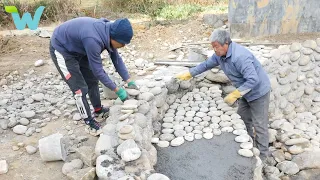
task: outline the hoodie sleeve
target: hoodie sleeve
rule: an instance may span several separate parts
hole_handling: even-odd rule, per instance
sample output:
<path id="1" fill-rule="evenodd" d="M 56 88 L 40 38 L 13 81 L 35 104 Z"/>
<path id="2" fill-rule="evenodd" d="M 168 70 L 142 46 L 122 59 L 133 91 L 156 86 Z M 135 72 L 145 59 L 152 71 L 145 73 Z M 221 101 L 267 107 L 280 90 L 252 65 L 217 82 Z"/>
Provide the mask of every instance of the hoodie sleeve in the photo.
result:
<path id="1" fill-rule="evenodd" d="M 126 81 L 130 78 L 130 77 L 127 69 L 124 63 L 117 50 L 118 49 L 113 49 L 112 48 L 113 52 L 110 52 L 110 57 L 116 70 L 125 82 Z"/>
<path id="2" fill-rule="evenodd" d="M 112 90 L 116 89 L 116 85 L 109 77 L 106 73 L 103 68 L 102 60 L 100 55 L 102 51 L 103 47 L 103 46 L 98 43 L 97 41 L 92 38 L 86 38 L 82 40 L 88 59 L 90 67 L 93 73 L 98 80 L 107 87 Z"/>

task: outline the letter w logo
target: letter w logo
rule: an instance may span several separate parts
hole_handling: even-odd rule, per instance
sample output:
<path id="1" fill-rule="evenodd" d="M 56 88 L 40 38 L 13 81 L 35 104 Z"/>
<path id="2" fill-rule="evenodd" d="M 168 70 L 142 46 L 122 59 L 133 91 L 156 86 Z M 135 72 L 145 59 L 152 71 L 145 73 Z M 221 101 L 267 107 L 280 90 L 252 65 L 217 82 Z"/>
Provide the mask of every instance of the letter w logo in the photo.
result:
<path id="1" fill-rule="evenodd" d="M 22 18 L 20 18 L 17 8 L 14 6 L 5 6 L 5 11 L 11 14 L 15 25 L 18 30 L 23 30 L 28 24 L 29 29 L 34 30 L 36 30 L 38 27 L 38 23 L 39 25 L 40 18 L 43 12 L 45 7 L 44 6 L 40 6 L 36 11 L 34 15 L 34 17 L 32 20 L 31 14 L 27 12 L 23 14 Z"/>

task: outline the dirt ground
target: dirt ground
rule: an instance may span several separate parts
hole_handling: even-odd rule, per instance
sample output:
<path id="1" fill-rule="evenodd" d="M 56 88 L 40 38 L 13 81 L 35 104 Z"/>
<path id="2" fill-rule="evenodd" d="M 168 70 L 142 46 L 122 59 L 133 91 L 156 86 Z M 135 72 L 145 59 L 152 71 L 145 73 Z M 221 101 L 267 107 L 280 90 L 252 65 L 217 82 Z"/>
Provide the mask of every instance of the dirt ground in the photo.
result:
<path id="1" fill-rule="evenodd" d="M 0 155 L 0 159 L 6 159 L 9 164 L 10 169 L 6 175 L 2 175 L 0 179 L 4 179 L 19 180 L 24 179 L 28 180 L 39 179 L 43 180 L 60 179 L 67 179 L 61 172 L 63 162 L 56 162 L 48 163 L 42 162 L 38 151 L 35 155 L 28 155 L 23 147 L 17 151 L 12 151 L 12 146 L 20 142 L 36 146 L 40 138 L 56 132 L 68 133 L 62 128 L 68 125 L 76 129 L 74 134 L 78 135 L 86 135 L 90 138 L 87 144 L 93 144 L 97 139 L 84 133 L 82 127 L 78 125 L 74 125 L 72 120 L 66 120 L 60 119 L 50 123 L 42 129 L 41 133 L 35 134 L 31 137 L 19 136 L 13 133 L 10 129 L 0 135 L 0 147 L 1 151 Z M 9 73 L 17 70 L 21 75 L 32 68 L 40 75 L 49 71 L 55 71 L 50 59 L 48 47 L 49 45 L 49 39 L 32 36 L 22 36 L 20 37 L 0 37 L 0 79 Z M 140 53 L 153 53 L 156 59 L 160 59 L 169 55 L 171 53 L 166 49 L 161 49 L 166 44 L 173 45 L 183 41 L 193 40 L 191 42 L 203 41 L 204 38 L 208 38 L 213 29 L 203 25 L 199 20 L 193 19 L 179 24 L 163 25 L 159 25 L 151 27 L 147 27 L 142 25 L 135 25 L 135 35 L 132 44 L 136 46 L 136 51 Z M 285 40 L 289 42 L 296 41 L 301 41 L 305 39 L 315 39 L 320 36 L 318 32 L 314 34 L 301 36 L 287 36 L 287 39 L 282 36 L 255 38 L 260 41 L 265 40 L 272 42 L 282 41 Z M 34 67 L 34 62 L 42 58 L 45 62 L 45 65 L 37 68 Z"/>
<path id="2" fill-rule="evenodd" d="M 20 37 L 0 37 L 0 74 L 5 74 L 16 70 L 21 73 L 29 69 L 34 66 L 35 61 L 41 59 L 45 60 L 49 60 L 49 39 L 37 37 L 38 36 L 22 36 Z M 44 72 L 48 69 L 47 64 L 41 68 L 37 68 L 38 71 Z"/>

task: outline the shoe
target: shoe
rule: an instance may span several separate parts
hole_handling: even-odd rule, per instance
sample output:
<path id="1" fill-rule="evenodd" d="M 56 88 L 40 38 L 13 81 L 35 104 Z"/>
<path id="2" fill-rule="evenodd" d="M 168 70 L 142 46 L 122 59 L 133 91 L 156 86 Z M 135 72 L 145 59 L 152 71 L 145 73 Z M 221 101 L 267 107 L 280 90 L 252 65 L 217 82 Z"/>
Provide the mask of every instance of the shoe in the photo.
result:
<path id="1" fill-rule="evenodd" d="M 107 107 L 101 106 L 101 109 L 98 111 L 93 112 L 93 116 L 96 118 L 102 117 L 100 118 L 105 119 L 108 117 L 109 113 L 109 108 Z"/>
<path id="2" fill-rule="evenodd" d="M 86 124 L 92 129 L 94 129 L 98 131 L 99 129 L 100 131 L 101 126 L 96 120 L 92 118 L 93 119 L 87 120 L 85 121 L 85 125 Z"/>
<path id="3" fill-rule="evenodd" d="M 97 129 L 93 129 L 89 126 L 86 126 L 85 128 L 85 132 L 93 136 L 97 136 L 101 134 L 102 133 L 102 129 L 96 130 Z"/>

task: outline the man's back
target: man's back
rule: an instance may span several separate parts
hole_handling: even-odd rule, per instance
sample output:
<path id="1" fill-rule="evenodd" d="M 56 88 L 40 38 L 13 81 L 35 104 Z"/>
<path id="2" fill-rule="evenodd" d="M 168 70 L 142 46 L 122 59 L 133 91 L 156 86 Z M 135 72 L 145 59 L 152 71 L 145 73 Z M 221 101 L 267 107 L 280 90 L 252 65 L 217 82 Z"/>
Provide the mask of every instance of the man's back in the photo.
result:
<path id="1" fill-rule="evenodd" d="M 250 92 L 243 96 L 249 101 L 255 100 L 255 99 L 259 98 L 269 92 L 270 88 L 270 81 L 268 76 L 266 72 L 263 68 L 261 64 L 251 52 L 244 47 L 238 44 L 233 42 L 231 43 L 227 53 L 226 58 L 218 57 L 218 61 L 221 68 L 227 76 L 232 82 L 237 89 L 242 86 L 251 79 L 257 79 L 258 81 L 254 87 L 252 87 Z M 254 69 L 249 69 L 252 63 Z M 252 84 L 248 84 L 249 86 Z"/>
<path id="2" fill-rule="evenodd" d="M 79 17 L 81 18 L 76 18 L 68 21 L 62 24 L 55 29 L 51 41 L 54 48 L 63 53 L 64 52 L 73 53 L 82 55 L 86 55 L 86 51 L 83 44 L 83 40 L 87 38 L 91 38 L 95 40 L 101 48 L 101 52 L 108 44 L 109 39 L 108 32 L 109 29 L 107 25 L 108 21 L 106 20 L 98 19 L 87 17 Z"/>

